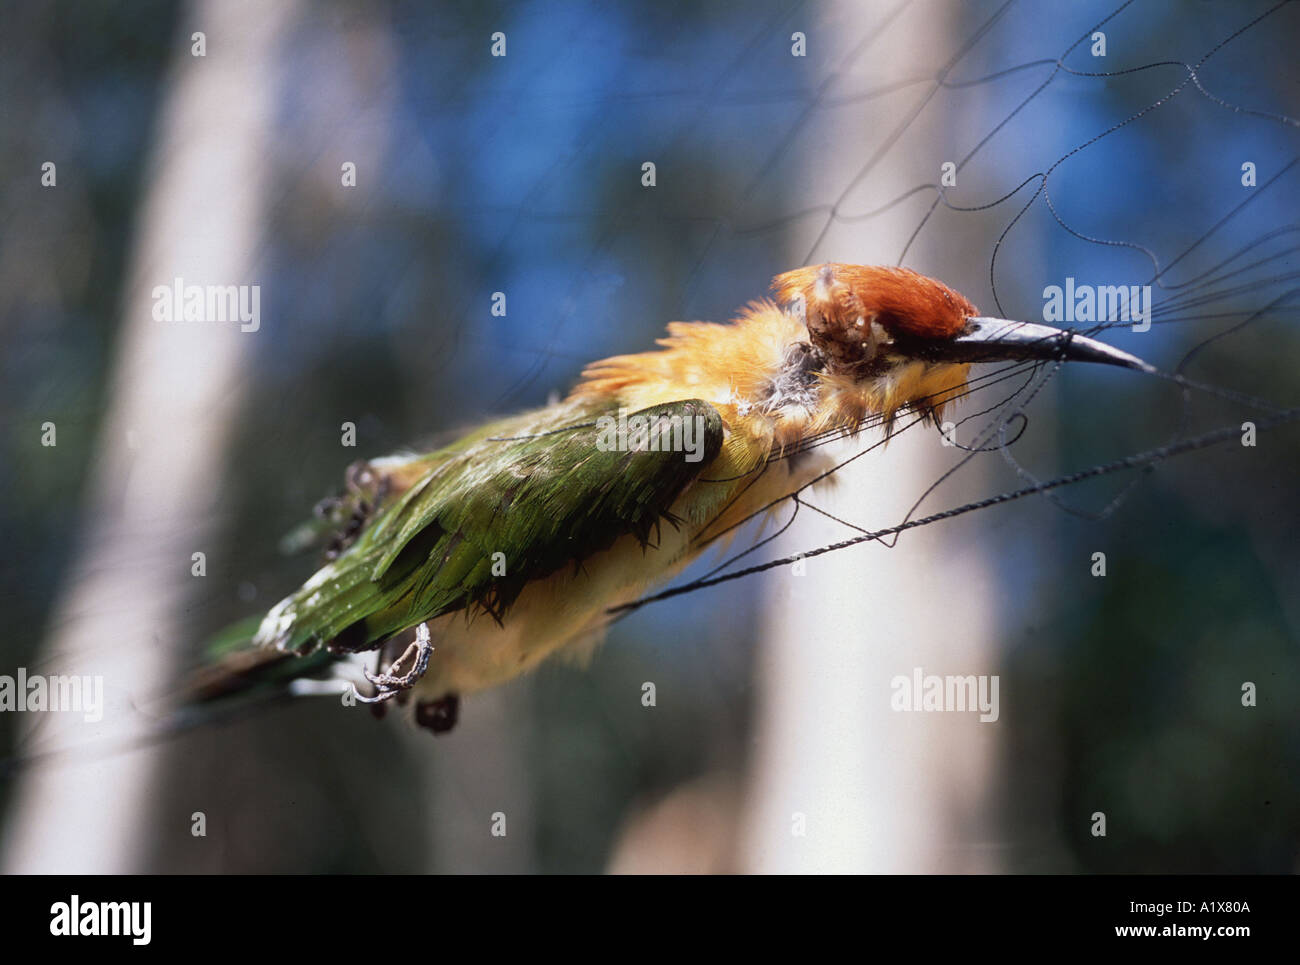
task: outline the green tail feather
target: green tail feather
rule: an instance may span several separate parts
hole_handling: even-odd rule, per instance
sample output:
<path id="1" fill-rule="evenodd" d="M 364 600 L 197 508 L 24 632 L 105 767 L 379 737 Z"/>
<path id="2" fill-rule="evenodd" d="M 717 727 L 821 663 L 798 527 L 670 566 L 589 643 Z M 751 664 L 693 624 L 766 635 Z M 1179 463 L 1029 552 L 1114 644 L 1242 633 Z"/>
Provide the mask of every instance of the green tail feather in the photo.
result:
<path id="1" fill-rule="evenodd" d="M 323 676 L 337 658 L 324 650 L 303 657 L 253 644 L 253 637 L 261 621 L 260 617 L 254 616 L 231 625 L 213 637 L 205 649 L 205 661 L 183 684 L 178 701 L 181 706 L 208 704 L 229 698 L 267 696 L 285 692 L 292 682 L 299 679 Z"/>

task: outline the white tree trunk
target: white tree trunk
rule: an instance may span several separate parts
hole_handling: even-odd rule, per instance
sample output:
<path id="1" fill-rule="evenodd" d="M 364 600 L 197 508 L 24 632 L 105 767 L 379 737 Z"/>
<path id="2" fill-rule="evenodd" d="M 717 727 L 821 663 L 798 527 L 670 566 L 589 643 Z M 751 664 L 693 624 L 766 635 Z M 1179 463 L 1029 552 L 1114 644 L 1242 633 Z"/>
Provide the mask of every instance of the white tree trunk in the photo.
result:
<path id="1" fill-rule="evenodd" d="M 37 764 L 24 777 L 8 827 L 4 851 L 6 873 L 118 873 L 138 870 L 147 856 L 156 752 L 105 753 L 140 734 L 149 722 L 136 706 L 168 681 L 181 643 L 193 641 L 182 606 L 186 594 L 202 592 L 202 581 L 191 576 L 192 554 L 209 550 L 228 434 L 239 408 L 253 333 L 242 333 L 238 323 L 155 321 L 152 288 L 183 278 L 188 285 L 256 285 L 252 272 L 264 211 L 278 49 L 298 4 L 257 0 L 206 0 L 186 9 L 179 19 L 176 54 L 123 301 L 120 347 L 93 469 L 83 547 L 53 616 L 40 672 L 103 676 L 106 705 L 101 723 L 86 723 L 79 714 L 46 714 L 22 745 L 26 753 L 76 746 L 81 751 Z M 192 56 L 192 32 L 205 33 L 206 57 Z"/>
<path id="2" fill-rule="evenodd" d="M 741 854 L 744 869 L 763 872 L 968 872 L 993 870 L 979 844 L 985 834 L 984 797 L 992 781 L 995 724 L 981 724 L 972 714 L 902 713 L 891 710 L 891 679 L 921 666 L 926 674 L 994 674 L 994 595 L 976 521 L 946 523 L 906 533 L 894 550 L 875 543 L 808 560 L 804 576 L 777 570 L 767 579 L 760 665 L 759 728 Z M 927 180 L 937 182 L 942 155 L 933 135 L 945 121 L 939 97 L 932 100 L 850 192 L 849 187 L 905 118 L 934 90 L 925 82 L 850 108 L 823 108 L 803 135 L 811 166 L 792 209 L 826 204 L 847 190 L 845 211 L 869 211 Z M 838 486 L 811 490 L 812 503 L 870 530 L 891 526 L 956 457 L 931 429 L 914 428 L 837 474 Z M 826 62 L 839 75 L 824 93 L 835 96 L 883 86 L 937 68 L 950 49 L 947 19 L 930 7 L 909 9 L 848 63 Z M 813 253 L 812 262 L 894 263 L 920 217 L 915 201 L 858 224 L 835 224 Z M 806 510 L 772 553 L 785 556 L 856 534 Z M 840 4 L 817 29 L 861 39 L 889 18 L 889 10 L 874 5 Z M 928 511 L 959 501 L 979 478 L 968 468 L 960 485 L 946 485 Z M 905 262 L 924 272 L 939 273 L 924 234 Z M 790 268 L 802 263 L 821 220 L 810 235 L 792 239 Z M 841 452 L 848 456 L 879 438 L 873 429 Z"/>

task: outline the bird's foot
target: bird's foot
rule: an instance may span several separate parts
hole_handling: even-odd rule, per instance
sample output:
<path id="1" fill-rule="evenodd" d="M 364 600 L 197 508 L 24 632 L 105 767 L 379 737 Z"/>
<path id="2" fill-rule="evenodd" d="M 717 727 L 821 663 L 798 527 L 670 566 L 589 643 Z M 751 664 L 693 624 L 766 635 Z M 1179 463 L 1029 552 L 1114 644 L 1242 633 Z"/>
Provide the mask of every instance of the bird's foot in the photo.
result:
<path id="1" fill-rule="evenodd" d="M 453 693 L 438 699 L 417 702 L 414 719 L 418 725 L 432 731 L 435 735 L 445 733 L 453 729 L 458 720 L 459 696 Z"/>
<path id="2" fill-rule="evenodd" d="M 366 678 L 376 689 L 375 695 L 370 697 L 360 694 L 354 686 L 354 695 L 359 702 L 374 704 L 389 700 L 414 687 L 426 672 L 433 649 L 427 625 L 421 622 L 416 629 L 416 639 L 390 666 L 387 672 L 374 674 L 367 670 L 362 671 Z M 397 672 L 406 661 L 411 660 L 411 669 L 402 675 Z"/>

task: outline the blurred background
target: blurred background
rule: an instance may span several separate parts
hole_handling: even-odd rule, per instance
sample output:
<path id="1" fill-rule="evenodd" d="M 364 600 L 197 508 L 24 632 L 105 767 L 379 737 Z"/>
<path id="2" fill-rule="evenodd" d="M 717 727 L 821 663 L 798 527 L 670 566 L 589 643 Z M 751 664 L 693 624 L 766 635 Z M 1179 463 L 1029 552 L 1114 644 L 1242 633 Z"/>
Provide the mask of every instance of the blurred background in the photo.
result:
<path id="1" fill-rule="evenodd" d="M 1300 181 L 1300 6 L 1257 2 L 501 3 L 212 3 L 8 3 L 0 45 L 0 574 L 0 672 L 103 674 L 108 708 L 99 724 L 68 714 L 0 713 L 0 748 L 27 761 L 0 772 L 0 866 L 9 871 L 317 872 L 873 871 L 916 872 L 1295 872 L 1300 854 L 1300 524 L 1295 425 L 1124 473 L 909 531 L 891 548 L 874 542 L 647 606 L 616 624 L 588 669 L 559 665 L 465 702 L 458 730 L 441 739 L 312 698 L 124 752 L 151 724 L 148 702 L 222 626 L 270 606 L 309 575 L 315 560 L 281 554 L 279 544 L 356 459 L 446 439 L 483 418 L 545 403 L 568 389 L 587 360 L 648 348 L 669 319 L 727 319 L 785 269 L 816 262 L 902 263 L 948 282 L 990 314 L 1041 321 L 1045 285 L 1152 284 L 1157 312 L 1150 332 L 1110 327 L 1104 339 L 1240 399 L 1112 369 L 1068 368 L 978 392 L 956 409 L 958 449 L 919 428 L 852 463 L 817 505 L 869 530 L 957 505 L 1294 406 Z M 891 679 L 924 673 L 999 675 L 1000 718 L 890 711 Z M 154 320 L 152 289 L 174 281 L 260 286 L 261 327 Z M 856 532 L 806 511 L 746 563 L 807 551 Z M 845 441 L 844 459 L 876 440 Z"/>

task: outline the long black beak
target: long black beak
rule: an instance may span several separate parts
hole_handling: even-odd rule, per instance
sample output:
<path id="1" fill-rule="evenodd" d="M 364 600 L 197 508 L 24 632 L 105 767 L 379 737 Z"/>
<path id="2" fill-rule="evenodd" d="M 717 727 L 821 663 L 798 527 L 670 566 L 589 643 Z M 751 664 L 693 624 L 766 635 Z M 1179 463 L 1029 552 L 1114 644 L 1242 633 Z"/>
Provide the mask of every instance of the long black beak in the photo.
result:
<path id="1" fill-rule="evenodd" d="M 1092 362 L 1116 365 L 1147 373 L 1156 373 L 1156 368 L 1137 357 L 1101 342 L 1076 333 L 1039 324 L 986 317 L 969 317 L 965 331 L 954 339 L 930 343 L 928 355 L 938 361 L 967 362 L 987 362 L 1025 360 L 1056 360 Z"/>

